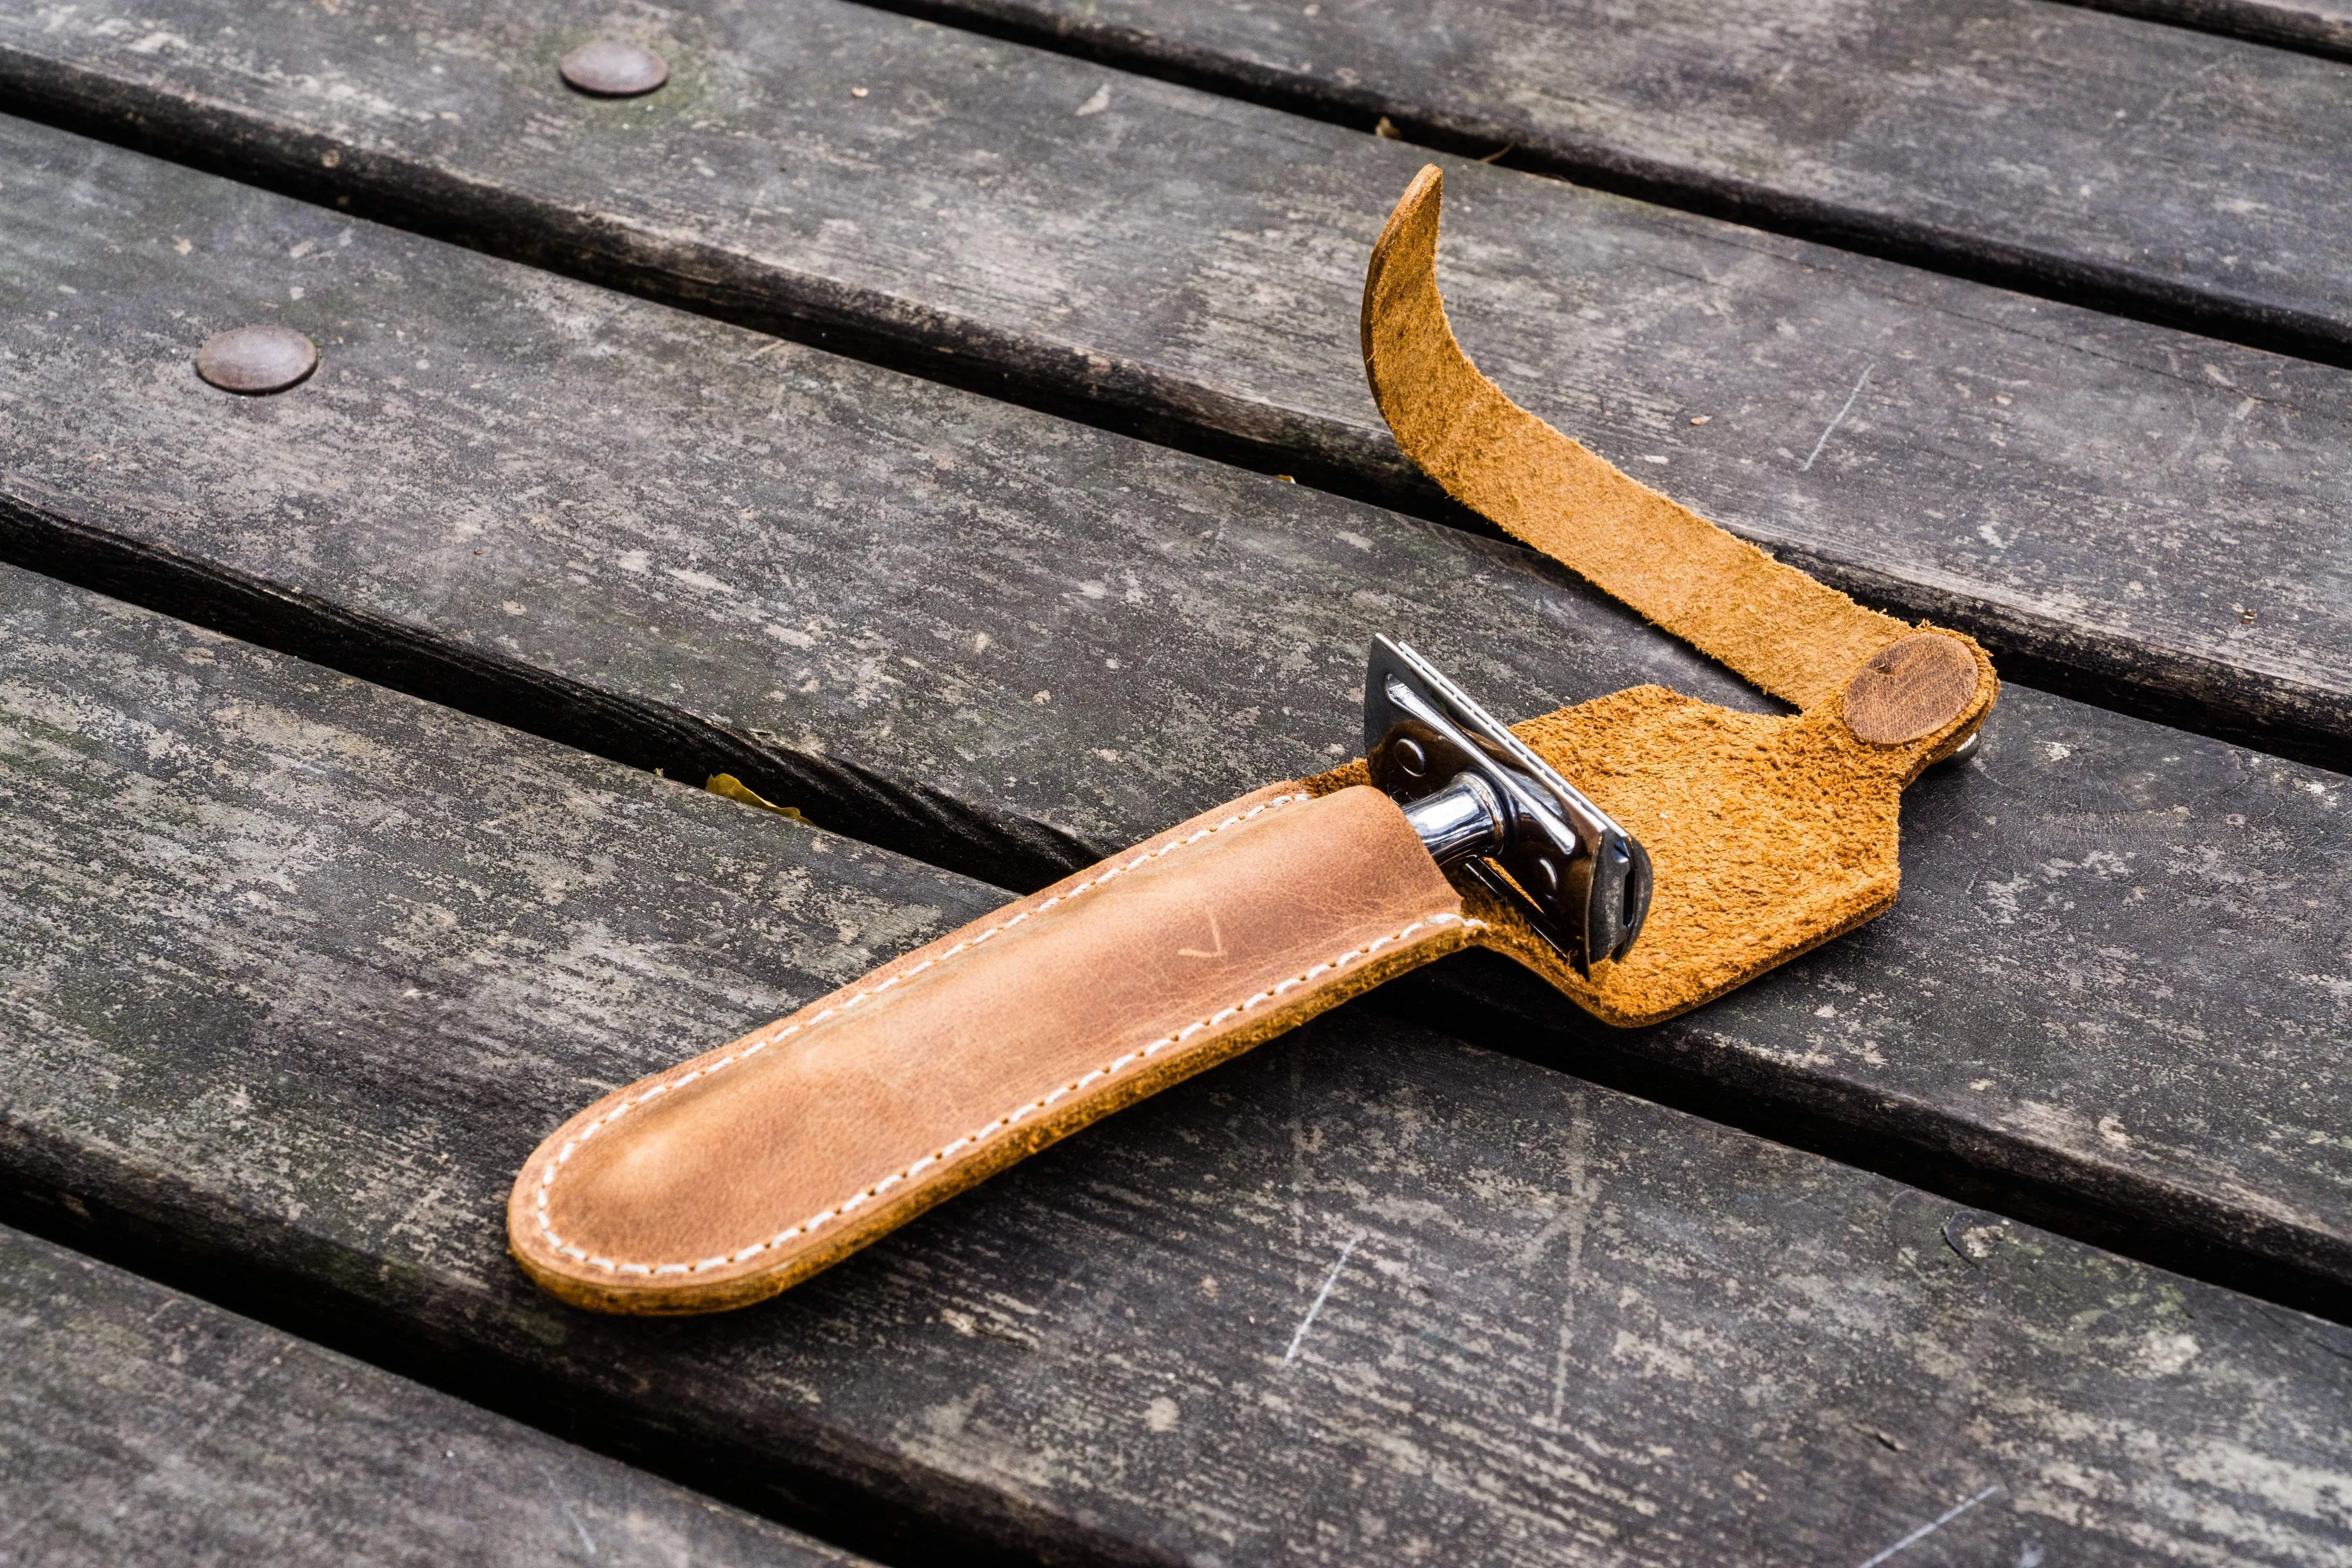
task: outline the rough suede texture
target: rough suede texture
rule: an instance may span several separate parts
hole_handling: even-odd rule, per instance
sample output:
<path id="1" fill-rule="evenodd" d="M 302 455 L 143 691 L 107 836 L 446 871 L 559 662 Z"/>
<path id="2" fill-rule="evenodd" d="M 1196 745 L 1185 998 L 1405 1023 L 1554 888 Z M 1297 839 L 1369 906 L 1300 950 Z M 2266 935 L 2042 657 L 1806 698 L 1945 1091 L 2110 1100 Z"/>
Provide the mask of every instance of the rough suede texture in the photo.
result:
<path id="1" fill-rule="evenodd" d="M 1521 918 L 1460 877 L 1466 910 L 1489 922 L 1479 940 L 1532 966 L 1599 1018 L 1625 1026 L 1654 1023 L 1696 1006 L 1885 911 L 1898 894 L 1898 797 L 1910 780 L 1975 731 L 1997 700 L 1998 681 L 1984 650 L 1959 634 L 1909 626 L 1864 607 L 1643 485 L 1516 405 L 1472 365 L 1450 331 L 1434 276 L 1443 181 L 1431 165 L 1408 187 L 1374 249 L 1363 298 L 1362 344 L 1373 393 L 1402 448 L 1456 499 L 1801 711 L 1789 718 L 1738 713 L 1651 686 L 1618 693 L 1515 725 L 1517 733 L 1640 839 L 1653 857 L 1656 887 L 1646 927 L 1624 958 L 1580 974 Z M 1881 745 L 1863 742 L 1845 722 L 1846 690 L 1857 679 L 1882 710 L 1885 673 L 1866 668 L 1874 654 L 1928 629 L 1964 647 L 1976 680 L 1911 693 L 1906 728 Z M 1317 791 L 1363 781 L 1360 762 L 1307 782 Z"/>

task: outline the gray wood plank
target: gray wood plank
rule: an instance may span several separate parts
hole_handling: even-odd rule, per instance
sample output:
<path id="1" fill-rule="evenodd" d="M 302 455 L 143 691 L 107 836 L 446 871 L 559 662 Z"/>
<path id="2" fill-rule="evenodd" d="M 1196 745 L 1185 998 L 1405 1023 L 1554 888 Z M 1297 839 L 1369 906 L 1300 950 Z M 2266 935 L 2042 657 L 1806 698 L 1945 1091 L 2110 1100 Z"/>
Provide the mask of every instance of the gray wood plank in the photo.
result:
<path id="1" fill-rule="evenodd" d="M 1354 330 L 1362 265 L 1383 213 L 1425 155 L 1417 148 L 831 0 L 802 0 L 636 22 L 677 60 L 677 81 L 645 101 L 594 103 L 560 86 L 552 64 L 592 24 L 551 0 L 334 7 L 216 0 L 93 4 L 0 16 L 0 79 L 18 104 L 559 268 L 1434 515 L 1433 494 L 1402 466 L 1363 387 Z M 2347 524 L 2347 374 L 1454 160 L 1444 279 L 1471 351 L 1538 411 L 1736 528 L 1879 604 L 1967 628 L 2042 684 L 2341 767 L 2352 735 L 2352 586 L 2337 541 Z M 2240 261 L 2298 277 L 2341 277 L 2342 246 L 2247 242 Z M 2258 213 L 2212 222 L 2326 224 L 2331 187 L 2316 174 Z M 2283 58 L 2263 113 L 2305 114 L 2301 75 L 2336 66 Z M 1975 0 L 1888 27 L 1968 27 L 2011 0 Z M 2081 30 L 2138 26 L 2045 5 L 2052 54 Z M 2116 179 L 2129 204 L 2170 225 L 2165 181 Z M 1949 164 L 1990 177 L 2018 162 L 1958 142 Z M 2105 57 L 2071 75 L 2095 99 L 2131 73 Z M 2182 115 L 2232 93 L 2232 67 L 2175 100 Z M 2332 148 L 2328 115 L 2313 110 L 2305 130 Z"/>
<path id="2" fill-rule="evenodd" d="M 1518 550 L 408 237 L 55 132 L 18 129 L 10 182 L 26 200 L 0 241 L 24 298 L 55 301 L 5 321 L 0 534 L 10 555 L 688 780 L 725 768 L 827 825 L 1013 884 L 1109 850 L 1259 784 L 1318 769 L 1356 746 L 1361 657 L 1375 631 L 1412 639 L 1511 717 L 1650 679 L 1738 702 L 1739 688 Z M 2336 1068 L 2352 1024 L 2341 891 L 2352 868 L 2343 778 L 2012 687 L 1975 763 L 1921 784 L 1910 799 L 1904 903 L 1891 917 L 1685 1020 L 1631 1036 L 1606 1032 L 1501 967 L 1445 969 L 1448 1027 L 1592 1072 L 1607 1052 L 1693 1077 L 1739 1104 L 1887 1141 L 1884 1166 L 1928 1158 L 2091 1205 L 2133 1247 L 2184 1237 L 2216 1250 L 2207 1273 L 2277 1266 L 2262 1289 L 2352 1311 L 2352 1086 Z M 234 400 L 196 382 L 185 355 L 216 328 L 261 317 L 294 321 L 320 337 L 325 367 L 287 398 Z"/>
<path id="3" fill-rule="evenodd" d="M 146 1563 L 426 1563 L 769 1564 L 846 1568 L 854 1560 L 781 1528 L 482 1410 L 21 1232 L 0 1227 L 0 1563 L 45 1565 Z"/>
<path id="4" fill-rule="evenodd" d="M 1978 0 L 1925 7 L 1851 0 L 1827 6 L 1783 0 L 1649 0 L 1636 7 L 1566 0 L 1446 0 L 1408 11 L 1360 0 L 1270 5 L 1231 0 L 910 0 L 910 10 L 1038 38 L 1369 128 L 1380 115 L 1409 133 L 1602 186 L 2343 363 L 2352 352 L 2352 275 L 2342 252 L 2352 201 L 2336 151 L 2352 132 L 2352 99 L 2342 66 L 2242 41 L 2045 0 Z"/>
<path id="5" fill-rule="evenodd" d="M 2339 1561 L 2352 1552 L 2352 1333 L 1352 1007 L 1087 1131 L 770 1304 L 716 1319 L 640 1322 L 573 1313 L 532 1290 L 501 1253 L 502 1200 L 515 1163 L 576 1101 L 990 904 L 973 884 L 13 570 L 0 569 L 0 826 L 13 848 L 0 880 L 0 1156 L 8 1204 L 390 1351 L 413 1353 L 796 1512 L 912 1530 L 915 1548 L 1087 1561 L 1352 1563 L 1442 1554 L 1495 1564 L 1862 1562 L 1947 1515 L 1912 1562 Z"/>

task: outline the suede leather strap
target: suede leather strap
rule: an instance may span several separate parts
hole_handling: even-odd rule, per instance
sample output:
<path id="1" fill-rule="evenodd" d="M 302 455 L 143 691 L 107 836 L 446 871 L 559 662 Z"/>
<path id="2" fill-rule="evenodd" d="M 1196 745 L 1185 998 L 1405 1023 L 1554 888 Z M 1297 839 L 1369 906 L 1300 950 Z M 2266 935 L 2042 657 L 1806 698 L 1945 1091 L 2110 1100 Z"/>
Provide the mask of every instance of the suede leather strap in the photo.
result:
<path id="1" fill-rule="evenodd" d="M 695 1312 L 744 1304 L 784 1289 L 973 1183 L 1106 1114 L 1270 1037 L 1388 978 L 1465 945 L 1479 928 L 1393 802 L 1369 787 L 1317 795 L 1288 784 L 1246 795 L 913 952 L 789 1017 L 596 1101 L 551 1135 L 522 1169 L 509 1202 L 509 1245 L 527 1272 L 550 1291 L 583 1306 L 635 1313 Z"/>
<path id="2" fill-rule="evenodd" d="M 1864 659 L 1914 630 L 1772 557 L 1640 482 L 1514 403 L 1467 358 L 1452 331 L 1434 277 L 1443 191 L 1441 171 L 1424 166 L 1391 213 L 1369 264 L 1361 316 L 1362 349 L 1374 398 L 1402 448 L 1452 496 L 1771 693 L 1808 711 L 1827 711 Z"/>

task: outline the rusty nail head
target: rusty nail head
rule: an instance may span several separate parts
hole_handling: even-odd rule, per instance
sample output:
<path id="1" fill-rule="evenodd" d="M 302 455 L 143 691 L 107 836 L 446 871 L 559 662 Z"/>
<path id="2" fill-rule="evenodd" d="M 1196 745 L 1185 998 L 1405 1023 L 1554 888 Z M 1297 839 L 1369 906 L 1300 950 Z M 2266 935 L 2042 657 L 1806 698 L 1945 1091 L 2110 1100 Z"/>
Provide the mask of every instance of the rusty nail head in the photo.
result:
<path id="1" fill-rule="evenodd" d="M 597 40 L 575 48 L 562 58 L 559 68 L 565 82 L 580 91 L 601 97 L 631 97 L 651 92 L 667 82 L 670 68 L 661 56 L 641 46 L 614 40 Z"/>
<path id="2" fill-rule="evenodd" d="M 312 374 L 320 360 L 311 340 L 289 328 L 275 325 L 254 325 L 226 331 L 205 341 L 195 356 L 195 370 L 205 381 L 218 388 L 243 395 L 269 395 L 293 387 Z"/>

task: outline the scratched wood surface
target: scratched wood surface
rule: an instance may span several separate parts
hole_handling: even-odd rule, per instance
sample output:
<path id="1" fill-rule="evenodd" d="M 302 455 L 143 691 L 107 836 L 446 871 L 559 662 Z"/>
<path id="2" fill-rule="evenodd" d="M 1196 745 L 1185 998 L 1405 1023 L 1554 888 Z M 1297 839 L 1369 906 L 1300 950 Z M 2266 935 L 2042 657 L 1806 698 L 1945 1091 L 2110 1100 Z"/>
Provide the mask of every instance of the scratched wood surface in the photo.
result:
<path id="1" fill-rule="evenodd" d="M 131 1563 L 754 1564 L 846 1568 L 851 1560 L 812 1541 L 485 1411 L 20 1232 L 0 1229 L 0 1562 L 58 1568 Z"/>
<path id="2" fill-rule="evenodd" d="M 1407 11 L 1365 0 L 1271 5 L 1236 0 L 913 0 L 915 9 L 1049 39 L 1369 127 L 1381 114 L 1413 132 L 1583 180 L 2111 308 L 2143 312 L 2342 363 L 2352 351 L 2352 272 L 2342 249 L 2352 198 L 2337 152 L 2352 130 L 2352 81 L 2339 62 L 2047 0 L 1971 0 L 1927 7 L 1858 0 L 1826 5 L 1789 0 L 1645 0 L 1633 6 L 1565 0 L 1447 0 Z"/>
<path id="3" fill-rule="evenodd" d="M 551 0 L 318 7 L 292 0 L 100 0 L 0 14 L 0 74 L 16 103 L 563 268 L 1362 495 L 1436 510 L 1393 448 L 1364 388 L 1356 343 L 1357 289 L 1378 224 L 1424 155 L 1392 141 L 833 0 L 794 0 L 702 15 L 646 6 L 610 25 L 652 38 L 677 64 L 674 83 L 644 101 L 594 103 L 561 87 L 552 62 L 596 24 Z M 2352 584 L 2338 542 L 2347 523 L 2347 373 L 1581 191 L 1563 183 L 1452 160 L 1444 281 L 1470 350 L 1529 405 L 1638 473 L 1875 603 L 1969 629 L 2042 684 L 2341 767 L 2352 732 Z M 2252 213 L 2179 227 L 2216 244 L 2232 223 L 2325 225 L 2334 199 L 2256 163 Z M 2345 249 L 2248 243 L 2242 262 L 2339 279 Z M 2301 114 L 2300 74 L 2340 67 L 2283 55 L 2268 114 Z M 2123 181 L 2128 207 L 2169 226 L 2178 182 Z M 2053 40 L 2086 27 L 2170 31 L 2045 5 Z M 1974 1 L 1887 27 L 1959 27 L 2007 0 Z M 1253 26 L 1372 26 L 1339 4 L 1314 23 L 1262 9 Z M 2015 168 L 2015 157 L 1952 156 L 1955 179 Z M 2081 74 L 2090 99 L 2126 90 L 2119 64 Z M 2237 89 L 2217 85 L 2179 97 L 2181 114 Z M 2324 149 L 2340 141 L 2320 113 L 2305 128 Z M 272 284 L 299 287 L 304 260 L 287 258 Z M 2133 129 L 2128 147 L 2171 147 Z"/>
<path id="4" fill-rule="evenodd" d="M 12 569 L 0 569 L 0 828 L 13 847 L 0 888 L 0 1155 L 11 1212 L 520 1404 L 778 1510 L 892 1546 L 904 1559 L 1360 1563 L 1441 1554 L 1490 1563 L 1860 1563 L 1948 1514 L 1909 1554 L 1916 1563 L 2324 1562 L 2351 1553 L 2352 1332 L 1351 1007 L 1090 1131 L 770 1304 L 715 1319 L 646 1322 L 573 1313 L 531 1289 L 502 1254 L 500 1224 L 510 1172 L 545 1129 L 597 1090 L 793 1003 L 995 902 L 982 886 Z"/>
<path id="5" fill-rule="evenodd" d="M 1741 702 L 1727 678 L 1523 553 L 1446 529 L 433 244 L 56 132 L 19 128 L 1 255 L 26 308 L 0 322 L 5 547 L 23 560 L 692 781 L 723 767 L 835 828 L 1024 886 L 1265 783 L 1320 768 L 1359 743 L 1360 660 L 1375 631 L 1408 637 L 1512 718 L 1646 680 Z M 1696 1075 L 1741 1103 L 1789 1110 L 2082 1200 L 2141 1237 L 2189 1237 L 2237 1264 L 2276 1263 L 2342 1310 L 2352 1267 L 2352 1087 L 2336 1068 L 2352 1005 L 2340 896 L 2352 863 L 2341 778 L 2012 686 L 1977 762 L 1922 782 L 1910 800 L 1904 903 L 1891 917 L 1687 1019 L 1637 1035 L 1601 1031 L 1507 965 L 1444 969 L 1451 1026 L 1590 1072 L 1603 1050 Z M 288 397 L 235 400 L 195 381 L 186 357 L 210 331 L 257 318 L 292 320 L 319 336 L 325 367 Z"/>

